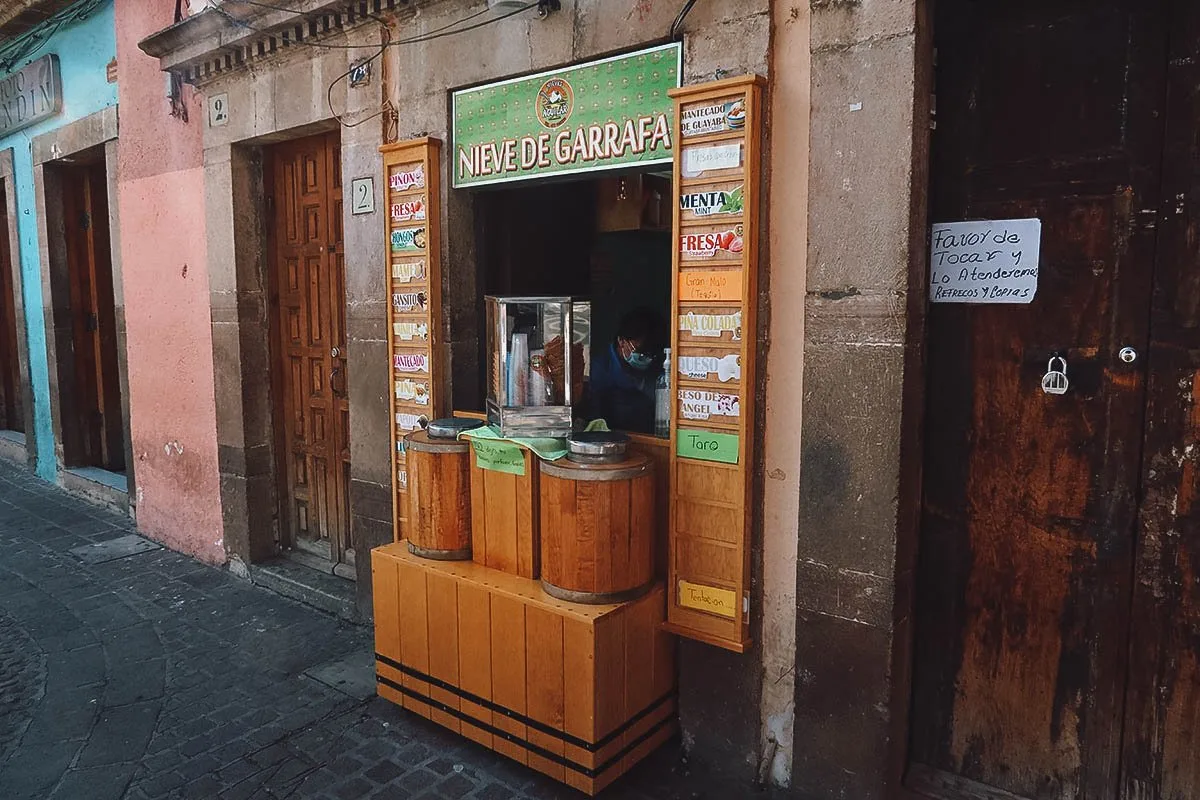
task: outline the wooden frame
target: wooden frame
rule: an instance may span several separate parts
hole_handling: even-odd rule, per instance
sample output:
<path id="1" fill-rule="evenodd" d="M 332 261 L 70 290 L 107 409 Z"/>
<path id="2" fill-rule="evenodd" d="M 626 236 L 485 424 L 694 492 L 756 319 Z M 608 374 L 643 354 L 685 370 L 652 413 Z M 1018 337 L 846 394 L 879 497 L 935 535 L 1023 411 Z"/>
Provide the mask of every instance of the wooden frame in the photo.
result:
<path id="1" fill-rule="evenodd" d="M 440 192 L 441 141 L 427 137 L 382 146 L 383 159 L 384 234 L 387 257 L 389 374 L 394 540 L 402 540 L 407 519 L 407 460 L 403 448 L 403 436 L 419 427 L 421 419 L 430 420 L 442 416 L 445 372 L 441 354 L 442 340 L 440 211 L 442 207 Z"/>
<path id="2" fill-rule="evenodd" d="M 674 246 L 672 270 L 672 397 L 674 402 L 671 429 L 667 631 L 741 653 L 749 646 L 750 531 L 752 527 L 759 243 L 762 77 L 751 75 L 673 90 L 677 143 L 674 165 Z"/>

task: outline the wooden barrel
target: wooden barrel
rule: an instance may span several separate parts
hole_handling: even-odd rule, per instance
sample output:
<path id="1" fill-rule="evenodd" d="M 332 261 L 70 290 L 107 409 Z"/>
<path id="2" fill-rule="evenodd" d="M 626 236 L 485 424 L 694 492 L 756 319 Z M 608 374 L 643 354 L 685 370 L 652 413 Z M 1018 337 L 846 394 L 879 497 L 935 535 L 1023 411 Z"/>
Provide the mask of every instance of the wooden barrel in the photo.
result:
<path id="1" fill-rule="evenodd" d="M 631 454 L 613 463 L 579 463 L 572 461 L 542 462 L 540 473 L 541 580 L 546 593 L 573 602 L 599 604 L 623 602 L 641 595 L 652 586 L 654 575 L 655 487 L 652 463 L 646 456 Z"/>
<path id="2" fill-rule="evenodd" d="M 416 555 L 434 560 L 466 560 L 471 558 L 470 446 L 467 442 L 431 438 L 426 431 L 422 430 L 405 435 L 408 468 L 409 526 L 409 551 Z"/>

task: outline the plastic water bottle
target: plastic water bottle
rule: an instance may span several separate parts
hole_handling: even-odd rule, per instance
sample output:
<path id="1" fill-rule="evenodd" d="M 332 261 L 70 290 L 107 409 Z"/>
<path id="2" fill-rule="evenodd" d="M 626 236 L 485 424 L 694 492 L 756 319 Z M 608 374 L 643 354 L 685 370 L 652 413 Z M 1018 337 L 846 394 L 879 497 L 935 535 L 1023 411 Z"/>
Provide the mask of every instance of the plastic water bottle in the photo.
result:
<path id="1" fill-rule="evenodd" d="M 671 353 L 670 348 L 664 348 L 664 355 L 663 372 L 657 379 L 655 393 L 655 435 L 662 438 L 669 438 L 670 434 L 671 405 L 670 388 L 671 362 Z"/>

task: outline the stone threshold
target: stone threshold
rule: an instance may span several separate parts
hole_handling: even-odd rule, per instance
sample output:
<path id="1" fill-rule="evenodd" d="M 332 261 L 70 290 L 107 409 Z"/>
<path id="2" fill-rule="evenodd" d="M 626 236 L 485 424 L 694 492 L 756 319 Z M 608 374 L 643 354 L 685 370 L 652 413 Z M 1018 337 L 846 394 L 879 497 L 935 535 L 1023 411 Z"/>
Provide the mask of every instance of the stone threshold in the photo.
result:
<path id="1" fill-rule="evenodd" d="M 330 573 L 311 568 L 289 558 L 280 558 L 250 566 L 250 578 L 252 583 L 350 622 L 360 622 L 356 604 L 355 583 Z"/>
<path id="2" fill-rule="evenodd" d="M 61 486 L 70 493 L 88 501 L 128 515 L 131 511 L 128 477 L 125 473 L 118 473 L 94 467 L 79 467 L 59 470 Z"/>

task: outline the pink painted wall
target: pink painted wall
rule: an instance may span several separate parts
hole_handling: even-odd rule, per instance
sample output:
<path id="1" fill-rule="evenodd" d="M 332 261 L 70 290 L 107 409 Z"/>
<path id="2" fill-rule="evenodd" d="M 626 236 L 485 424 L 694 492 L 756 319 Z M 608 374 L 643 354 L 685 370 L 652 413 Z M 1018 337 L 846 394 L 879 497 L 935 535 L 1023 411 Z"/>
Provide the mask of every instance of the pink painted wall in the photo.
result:
<path id="1" fill-rule="evenodd" d="M 157 61 L 138 50 L 138 40 L 173 23 L 175 0 L 116 0 L 119 118 L 119 201 L 120 245 L 127 344 L 130 414 L 137 524 L 144 535 L 213 564 L 226 561 L 222 530 L 204 215 L 204 184 L 202 162 L 202 104 L 186 87 L 188 123 L 169 115 L 164 76 Z"/>

